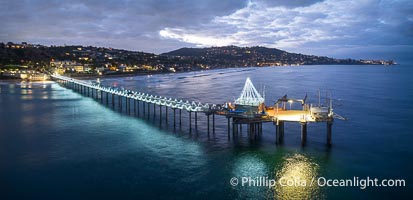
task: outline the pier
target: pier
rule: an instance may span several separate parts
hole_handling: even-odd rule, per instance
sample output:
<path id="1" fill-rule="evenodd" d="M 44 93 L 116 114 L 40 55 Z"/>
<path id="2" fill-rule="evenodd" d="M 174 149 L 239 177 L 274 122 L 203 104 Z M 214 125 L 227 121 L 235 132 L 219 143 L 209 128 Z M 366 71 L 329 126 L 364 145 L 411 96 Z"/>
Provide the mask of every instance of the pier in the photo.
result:
<path id="1" fill-rule="evenodd" d="M 79 80 L 55 74 L 50 77 L 65 87 L 72 89 L 83 95 L 93 98 L 109 107 L 117 108 L 130 114 L 133 112 L 135 116 L 150 119 L 152 113 L 154 119 L 158 106 L 159 116 L 159 124 L 165 123 L 173 123 L 173 127 L 182 127 L 182 111 L 186 111 L 188 115 L 189 132 L 191 133 L 193 128 L 198 130 L 198 114 L 202 114 L 206 116 L 207 122 L 207 134 L 211 132 L 215 135 L 215 121 L 216 115 L 226 118 L 228 140 L 233 135 L 241 132 L 244 125 L 250 138 L 255 138 L 262 133 L 262 123 L 272 123 L 275 128 L 275 144 L 282 144 L 284 136 L 284 123 L 291 122 L 299 123 L 301 127 L 301 144 L 306 146 L 307 136 L 307 123 L 326 123 L 326 139 L 327 145 L 332 145 L 332 126 L 335 118 L 345 119 L 333 112 L 331 97 L 328 106 L 319 104 L 315 105 L 306 103 L 307 95 L 302 99 L 293 99 L 289 98 L 285 95 L 277 100 L 275 104 L 271 106 L 266 106 L 264 97 L 257 91 L 248 77 L 240 96 L 233 102 L 229 102 L 222 104 L 211 104 L 158 96 L 136 91 L 107 87 L 87 81 Z M 301 103 L 302 109 L 288 109 L 286 105 L 295 102 Z M 168 118 L 168 112 L 173 112 L 172 122 Z M 194 119 L 194 128 L 192 125 Z"/>

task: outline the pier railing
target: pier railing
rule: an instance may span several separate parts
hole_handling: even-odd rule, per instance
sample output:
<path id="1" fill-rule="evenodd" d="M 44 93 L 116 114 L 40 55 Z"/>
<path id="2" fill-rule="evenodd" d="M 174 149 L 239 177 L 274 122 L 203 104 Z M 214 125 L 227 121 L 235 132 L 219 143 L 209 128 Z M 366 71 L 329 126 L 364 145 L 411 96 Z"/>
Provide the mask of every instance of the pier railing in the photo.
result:
<path id="1" fill-rule="evenodd" d="M 167 106 L 174 109 L 180 109 L 185 110 L 189 112 L 198 112 L 211 113 L 213 110 L 218 108 L 215 104 L 211 104 L 191 101 L 173 98 L 158 96 L 146 93 L 129 90 L 120 90 L 117 88 L 106 87 L 99 84 L 94 84 L 90 82 L 79 80 L 64 76 L 58 75 L 52 75 L 52 77 L 58 79 L 68 81 L 84 86 L 101 91 L 111 94 L 113 94 L 124 97 L 141 101 L 158 105 Z"/>

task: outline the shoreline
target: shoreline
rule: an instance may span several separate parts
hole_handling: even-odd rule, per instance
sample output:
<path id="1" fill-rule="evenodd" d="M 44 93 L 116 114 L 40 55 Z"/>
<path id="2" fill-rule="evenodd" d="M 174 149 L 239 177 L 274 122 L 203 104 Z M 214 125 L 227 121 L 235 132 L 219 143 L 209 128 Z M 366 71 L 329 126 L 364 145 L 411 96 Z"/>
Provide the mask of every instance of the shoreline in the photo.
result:
<path id="1" fill-rule="evenodd" d="M 275 67 L 298 67 L 313 66 L 317 66 L 315 65 L 299 65 L 295 66 L 290 65 L 286 66 L 260 66 L 238 67 L 223 68 L 205 69 L 199 69 L 187 71 L 172 72 L 168 71 L 152 72 L 142 72 L 120 73 L 104 74 L 100 75 L 96 74 L 63 74 L 63 75 L 71 78 L 75 78 L 81 80 L 89 80 L 99 78 L 112 78 L 110 77 L 116 78 L 129 77 L 140 76 L 157 75 L 176 74 L 192 72 L 207 71 L 212 71 L 226 69 L 241 69 L 254 68 Z M 0 80 L 9 80 L 24 81 L 37 82 L 41 82 L 42 80 L 37 81 L 35 80 L 24 80 L 26 79 L 8 77 L 4 76 L 0 76 Z M 389 65 L 364 64 L 363 64 L 359 66 L 381 66 L 388 67 Z M 334 66 L 332 65 L 318 65 L 321 66 Z M 342 64 L 345 65 L 350 65 L 348 64 Z M 349 66 L 353 66 L 355 65 L 351 65 Z M 52 79 L 47 79 L 50 80 Z"/>
<path id="2" fill-rule="evenodd" d="M 228 68 L 222 67 L 223 68 L 205 69 L 200 69 L 187 71 L 171 72 L 158 72 L 138 73 L 124 73 L 108 74 L 98 75 L 94 74 L 88 75 L 83 75 L 77 74 L 73 76 L 68 75 L 68 77 L 75 78 L 81 80 L 87 80 L 97 78 L 108 78 L 115 77 L 113 78 L 130 77 L 139 76 L 156 75 L 163 74 L 161 75 L 170 74 L 175 74 L 192 72 L 207 71 L 212 71 L 226 69 L 240 69 L 255 68 L 276 67 L 297 67 L 314 66 L 318 66 L 316 65 L 299 65 L 295 66 L 290 65 L 286 66 L 258 66 L 238 67 L 232 67 Z M 364 64 L 363 64 L 359 66 L 379 66 L 388 67 L 389 65 Z M 320 66 L 327 66 L 325 67 L 331 66 L 335 66 L 333 65 L 317 65 Z M 346 65 L 347 66 L 353 66 L 355 65 L 344 64 L 340 66 L 342 66 Z"/>

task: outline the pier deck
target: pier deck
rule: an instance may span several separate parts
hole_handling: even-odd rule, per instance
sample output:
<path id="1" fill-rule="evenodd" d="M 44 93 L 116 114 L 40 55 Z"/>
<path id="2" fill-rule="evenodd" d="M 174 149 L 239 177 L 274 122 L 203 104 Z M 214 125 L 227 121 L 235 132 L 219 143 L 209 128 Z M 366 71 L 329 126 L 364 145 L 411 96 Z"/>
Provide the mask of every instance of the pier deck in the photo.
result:
<path id="1" fill-rule="evenodd" d="M 293 110 L 273 109 L 268 109 L 270 110 L 266 110 L 266 112 L 269 118 L 281 121 L 298 122 L 316 122 L 315 119 L 316 118 L 313 118 L 310 112 L 311 111 L 297 110 Z"/>

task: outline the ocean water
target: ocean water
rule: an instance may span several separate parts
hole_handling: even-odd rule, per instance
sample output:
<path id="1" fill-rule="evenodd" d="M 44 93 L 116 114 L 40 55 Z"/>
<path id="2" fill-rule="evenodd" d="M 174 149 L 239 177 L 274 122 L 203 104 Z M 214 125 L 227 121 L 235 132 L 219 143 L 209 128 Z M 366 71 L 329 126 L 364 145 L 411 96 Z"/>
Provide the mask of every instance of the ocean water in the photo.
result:
<path id="1" fill-rule="evenodd" d="M 393 66 L 318 66 L 247 68 L 119 78 L 100 78 L 101 84 L 140 91 L 163 96 L 218 104 L 234 100 L 240 93 L 246 78 L 250 77 L 258 90 L 265 87 L 266 104 L 270 105 L 283 95 L 295 98 L 303 98 L 307 92 L 310 102 L 318 104 L 317 90 L 332 92 L 335 113 L 347 117 L 348 121 L 334 120 L 332 146 L 326 146 L 326 123 L 308 124 L 307 146 L 301 147 L 299 123 L 286 123 L 284 144 L 275 146 L 275 128 L 271 123 L 263 124 L 263 134 L 254 139 L 249 137 L 244 126 L 242 132 L 228 139 L 225 118 L 216 115 L 216 133 L 207 135 L 206 115 L 198 114 L 198 130 L 193 126 L 189 133 L 188 112 L 182 111 L 182 127 L 173 127 L 171 110 L 168 124 L 164 121 L 159 124 L 159 108 L 149 118 L 140 116 L 112 107 L 63 87 L 53 82 L 28 82 L 0 81 L 0 180 L 1 188 L 0 199 L 205 199 L 366 199 L 409 198 L 412 194 L 413 174 L 413 129 L 411 123 L 413 116 L 413 64 Z M 381 179 L 405 179 L 405 187 L 324 187 L 309 183 L 320 177 L 331 179 L 376 178 Z M 276 180 L 294 178 L 307 186 L 282 186 L 278 184 L 273 187 L 241 186 L 242 177 L 265 177 Z M 233 177 L 238 178 L 239 184 L 233 187 L 229 182 Z"/>

